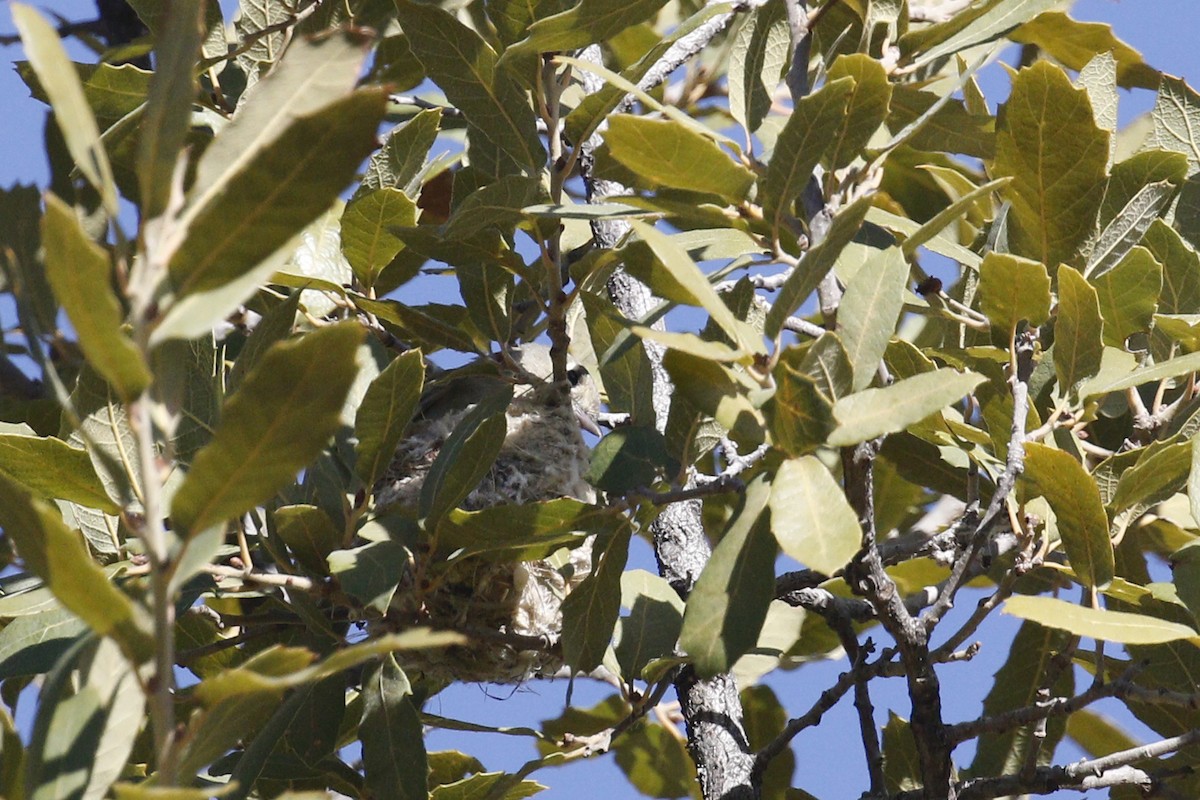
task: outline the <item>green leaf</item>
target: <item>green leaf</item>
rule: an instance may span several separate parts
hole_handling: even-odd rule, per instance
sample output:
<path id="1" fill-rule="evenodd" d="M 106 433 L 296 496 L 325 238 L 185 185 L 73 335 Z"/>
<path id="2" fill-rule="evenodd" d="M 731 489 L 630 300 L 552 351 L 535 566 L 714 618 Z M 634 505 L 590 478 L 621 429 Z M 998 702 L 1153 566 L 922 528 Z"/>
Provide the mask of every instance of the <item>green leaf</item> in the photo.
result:
<path id="1" fill-rule="evenodd" d="M 918 67 L 1003 37 L 1034 17 L 1059 5 L 1058 0 L 989 0 L 954 15 L 947 21 L 933 25 L 904 37 L 900 43 L 904 55 L 917 54 L 912 66 Z"/>
<path id="2" fill-rule="evenodd" d="M 828 444 L 835 446 L 846 446 L 869 440 L 888 433 L 898 432 L 957 401 L 985 380 L 984 376 L 971 372 L 960 373 L 952 369 L 939 369 L 898 381 L 887 387 L 860 391 L 838 400 L 834 405 L 834 415 L 839 424 L 828 440 Z"/>
<path id="3" fill-rule="evenodd" d="M 1061 393 L 1064 397 L 1071 392 L 1083 381 L 1096 375 L 1100 369 L 1103 346 L 1103 325 L 1097 292 L 1077 271 L 1065 265 L 1058 270 L 1058 309 L 1055 330 L 1054 363 Z"/>
<path id="4" fill-rule="evenodd" d="M 1165 180 L 1148 184 L 1141 188 L 1116 215 L 1098 236 L 1084 272 L 1092 280 L 1104 275 L 1116 267 L 1141 240 L 1150 226 L 1158 217 L 1176 191 L 1176 187 L 1170 182 Z"/>
<path id="5" fill-rule="evenodd" d="M 904 144 L 916 150 L 961 154 L 989 160 L 994 157 L 996 148 L 995 119 L 990 115 L 977 115 L 968 111 L 963 102 L 906 85 L 895 85 L 892 90 L 889 127 L 895 134 L 889 145 Z"/>
<path id="6" fill-rule="evenodd" d="M 392 361 L 370 384 L 357 411 L 355 422 L 355 432 L 357 437 L 355 470 L 365 487 L 372 487 L 382 476 L 394 457 L 395 451 L 417 407 L 425 377 L 424 355 L 419 349 L 408 351 Z"/>
<path id="7" fill-rule="evenodd" d="M 1073 87 L 1062 69 L 1045 60 L 1018 72 L 1009 98 L 1000 111 L 993 175 L 1013 177 L 1003 194 L 1013 204 L 1008 220 L 1009 243 L 1014 253 L 1040 261 L 1051 268 L 1070 260 L 1093 228 L 1106 177 L 1110 135 L 1096 126 L 1087 92 Z"/>
<path id="8" fill-rule="evenodd" d="M 407 30 L 419 31 L 421 35 L 409 37 L 413 52 L 425 68 L 428 75 L 444 92 L 451 105 L 460 110 L 471 126 L 471 135 L 481 135 L 508 157 L 517 171 L 533 174 L 544 166 L 545 152 L 537 133 L 534 111 L 527 94 L 511 71 L 499 65 L 496 53 L 479 35 L 441 8 L 405 0 L 396 0 L 401 24 Z"/>
<path id="9" fill-rule="evenodd" d="M 680 638 L 680 647 L 688 654 L 700 678 L 727 672 L 734 662 L 755 645 L 773 595 L 776 546 L 771 534 L 767 507 L 772 490 L 761 474 L 748 485 L 738 506 L 688 598 Z"/>
<path id="10" fill-rule="evenodd" d="M 858 390 L 870 385 L 876 374 L 880 360 L 895 329 L 903 304 L 904 293 L 909 273 L 909 267 L 899 248 L 894 247 L 877 253 L 850 280 L 838 309 L 838 328 L 848 356 L 854 368 L 853 389 Z"/>
<path id="11" fill-rule="evenodd" d="M 1163 285 L 1158 311 L 1166 314 L 1200 313 L 1200 258 L 1175 230 L 1161 220 L 1156 220 L 1145 233 L 1142 243 L 1163 267 Z"/>
<path id="12" fill-rule="evenodd" d="M 355 355 L 364 333 L 355 322 L 325 327 L 292 341 L 281 342 L 270 349 L 225 405 L 212 442 L 199 451 L 172 501 L 171 516 L 174 528 L 192 535 L 228 520 L 265 501 L 313 461 L 339 426 L 342 404 L 357 372 Z"/>
<path id="13" fill-rule="evenodd" d="M 92 559 L 79 535 L 65 527 L 58 511 L 46 501 L 34 497 L 5 475 L 0 474 L 0 525 L 15 543 L 27 568 L 42 578 L 62 605 L 83 620 L 99 635 L 112 637 L 120 643 L 127 656 L 138 662 L 150 656 L 154 648 L 145 621 L 130 598 L 118 589 Z"/>
<path id="14" fill-rule="evenodd" d="M 6 680 L 13 677 L 41 675 L 50 672 L 57 660 L 83 636 L 88 634 L 88 628 L 77 616 L 53 602 L 50 608 L 36 613 L 20 616 L 8 622 L 0 633 L 0 680 Z"/>
<path id="15" fill-rule="evenodd" d="M 403 192 L 397 188 L 385 187 L 357 195 L 347 205 L 341 217 L 341 241 L 342 251 L 360 282 L 367 288 L 372 287 L 377 277 L 404 246 L 403 240 L 391 232 L 391 228 L 413 226 L 417 219 L 417 205 Z"/>
<path id="16" fill-rule="evenodd" d="M 363 179 L 353 199 L 377 189 L 391 188 L 398 189 L 411 198 L 416 198 L 421 188 L 420 180 L 429 153 L 438 135 L 442 113 L 440 109 L 431 109 L 419 112 L 405 123 L 396 127 L 389 133 L 383 146 L 369 160 Z"/>
<path id="17" fill-rule="evenodd" d="M 847 165 L 862 153 L 875 133 L 887 118 L 892 91 L 886 70 L 878 60 L 862 53 L 839 56 L 829 68 L 827 81 L 832 82 L 844 77 L 852 78 L 854 83 L 840 131 L 835 135 L 834 146 L 826 159 L 833 169 L 839 169 Z"/>
<path id="18" fill-rule="evenodd" d="M 190 127 L 192 106 L 196 98 L 195 63 L 200 53 L 205 3 L 194 0 L 184 0 L 165 6 L 161 28 L 156 32 L 155 51 L 155 70 L 139 130 L 137 167 L 142 214 L 147 220 L 157 217 L 166 209 L 172 186 L 176 161 Z"/>
<path id="19" fill-rule="evenodd" d="M 889 720 L 882 730 L 882 742 L 884 757 L 884 774 L 888 793 L 895 793 L 906 791 L 921 790 L 921 768 L 913 732 L 908 722 L 889 710 Z"/>
<path id="20" fill-rule="evenodd" d="M 116 190 L 109 159 L 101 141 L 99 129 L 89 106 L 77 73 L 70 61 L 54 28 L 38 13 L 28 6 L 15 2 L 10 5 L 13 22 L 20 34 L 25 52 L 54 109 L 56 120 L 65 140 L 68 151 L 82 174 L 100 195 L 106 211 L 114 218 L 118 212 Z"/>
<path id="21" fill-rule="evenodd" d="M 661 724 L 646 724 L 630 730 L 629 735 L 614 740 L 615 760 L 631 784 L 642 797 L 686 797 L 698 785 L 695 763 L 689 755 L 686 743 L 672 726 Z"/>
<path id="22" fill-rule="evenodd" d="M 581 0 L 577 5 L 560 13 L 538 19 L 528 28 L 525 38 L 505 50 L 501 63 L 516 69 L 529 63 L 540 53 L 576 50 L 594 42 L 605 41 L 628 29 L 651 18 L 665 5 L 667 0 Z"/>
<path id="23" fill-rule="evenodd" d="M 678 464 L 672 464 L 663 435 L 651 426 L 621 426 L 605 435 L 592 451 L 590 465 L 584 479 L 603 491 L 615 494 L 622 494 L 635 489 L 651 487 L 663 473 L 670 476 L 678 469 Z"/>
<path id="24" fill-rule="evenodd" d="M 1065 630 L 1073 634 L 1102 640 L 1135 645 L 1156 644 L 1197 637 L 1196 631 L 1187 626 L 1141 614 L 1088 608 L 1055 598 L 1030 596 L 1016 596 L 1006 601 L 1003 609 L 1005 613 L 1046 626 Z"/>
<path id="25" fill-rule="evenodd" d="M 1026 478 L 1034 494 L 1044 496 L 1055 514 L 1062 543 L 1071 566 L 1079 580 L 1088 586 L 1102 589 L 1110 583 L 1114 574 L 1114 552 L 1109 536 L 1109 524 L 1095 481 L 1078 461 L 1068 453 L 1037 443 L 1026 444 Z"/>
<path id="26" fill-rule="evenodd" d="M 364 157 L 374 149 L 374 135 L 388 96 L 383 89 L 366 89 L 334 101 L 310 114 L 286 118 L 286 127 L 274 137 L 266 140 L 231 123 L 207 150 L 198 170 L 197 183 L 218 142 L 227 137 L 235 140 L 222 148 L 231 158 L 224 173 L 210 179 L 213 185 L 202 192 L 194 185 L 185 219 L 187 235 L 168 265 L 178 296 L 222 286 L 240 277 L 291 240 L 295 234 L 326 211 L 353 177 Z"/>
<path id="27" fill-rule="evenodd" d="M 1069 637 L 1060 630 L 1024 622 L 1014 637 L 1005 661 L 996 674 L 983 705 L 983 714 L 992 717 L 1017 709 L 1033 705 L 1039 701 L 1039 692 L 1048 682 L 1048 675 L 1057 675 L 1049 689 L 1056 696 L 1072 696 L 1074 687 L 1073 671 L 1056 666 L 1055 661 L 1070 646 Z M 1026 727 L 985 733 L 980 736 L 976 755 L 971 765 L 972 775 L 995 775 L 1019 772 L 1035 748 L 1046 747 L 1044 751 L 1037 754 L 1037 764 L 1047 762 L 1053 755 L 1053 744 L 1060 740 L 1064 731 L 1066 720 L 1059 716 L 1048 720 L 1045 744 Z"/>
<path id="28" fill-rule="evenodd" d="M 1103 324 L 1103 340 L 1106 345 L 1124 348 L 1126 339 L 1134 333 L 1145 332 L 1151 329 L 1163 281 L 1162 267 L 1148 250 L 1142 247 L 1133 247 L 1116 266 L 1098 278 L 1091 278 L 1097 293 Z"/>
<path id="29" fill-rule="evenodd" d="M 631 413 L 631 425 L 652 425 L 655 419 L 652 395 L 643 389 L 652 381 L 652 369 L 643 344 L 638 340 L 607 357 L 620 337 L 627 335 L 627 321 L 618 315 L 607 300 L 587 291 L 580 291 L 580 297 L 586 313 L 588 330 L 594 350 L 600 358 L 599 368 L 609 408 L 613 411 Z"/>
<path id="30" fill-rule="evenodd" d="M 419 712 L 414 702 L 409 681 L 393 656 L 387 655 L 362 684 L 362 715 L 359 728 L 366 783 L 374 796 L 383 800 L 423 800 L 428 797 L 428 762 Z"/>
<path id="31" fill-rule="evenodd" d="M 1165 150 L 1183 153 L 1187 156 L 1191 173 L 1200 168 L 1200 138 L 1196 131 L 1200 121 L 1200 95 L 1181 78 L 1164 75 L 1159 85 L 1156 103 L 1152 113 L 1153 129 L 1145 144 L 1146 148 Z"/>
<path id="32" fill-rule="evenodd" d="M 487 772 L 475 774 L 456 782 L 435 787 L 430 794 L 430 800 L 477 800 L 481 798 L 493 798 L 497 800 L 521 800 L 539 793 L 547 787 L 530 780 L 521 780 L 510 774 L 498 772 Z"/>
<path id="33" fill-rule="evenodd" d="M 706 276 L 683 248 L 669 237 L 649 225 L 636 220 L 630 220 L 631 229 L 653 252 L 662 268 L 676 285 L 681 295 L 690 298 L 690 302 L 703 308 L 709 313 L 712 319 L 741 350 L 751 353 L 762 352 L 763 348 L 757 334 L 745 323 L 738 319 L 717 293 Z"/>
<path id="34" fill-rule="evenodd" d="M 820 243 L 809 248 L 786 279 L 767 315 L 764 328 L 764 335 L 772 339 L 778 334 L 787 318 L 798 309 L 826 276 L 844 250 L 858 233 L 871 206 L 871 197 L 861 197 L 842 209 L 833 217 L 828 231 Z"/>
<path id="35" fill-rule="evenodd" d="M 1165 501 L 1182 488 L 1190 473 L 1192 446 L 1190 442 L 1180 442 L 1173 444 L 1154 442 L 1143 451 L 1136 464 L 1122 472 L 1110 505 L 1115 514 L 1139 504 L 1152 505 Z"/>
<path id="36" fill-rule="evenodd" d="M 768 410 L 773 443 L 791 456 L 800 456 L 821 446 L 834 427 L 831 399 L 819 388 L 817 381 L 804 371 L 804 361 L 811 351 L 790 347 L 783 351 L 773 372 L 776 385 L 775 395 Z"/>
<path id="37" fill-rule="evenodd" d="M 759 197 L 771 229 L 777 232 L 784 226 L 784 218 L 791 213 L 792 204 L 806 186 L 814 169 L 832 145 L 844 119 L 854 84 L 852 79 L 844 78 L 827 84 L 818 91 L 800 100 L 778 136 L 772 156 L 759 187 Z"/>
<path id="38" fill-rule="evenodd" d="M 270 516 L 271 530 L 295 555 L 299 563 L 315 575 L 326 575 L 329 571 L 327 560 L 330 553 L 339 546 L 343 535 L 325 512 L 313 505 L 287 505 L 274 510 Z"/>
<path id="39" fill-rule="evenodd" d="M 746 12 L 744 21 L 735 36 L 730 58 L 728 78 L 730 98 L 730 114 L 750 133 L 759 128 L 770 110 L 773 94 L 788 67 L 791 37 L 787 19 L 786 6 L 784 0 L 769 0 L 760 6 Z"/>
<path id="40" fill-rule="evenodd" d="M 817 338 L 806 351 L 800 365 L 803 372 L 813 379 L 823 396 L 834 402 L 852 391 L 853 369 L 840 338 L 836 333 L 827 331 Z"/>
<path id="41" fill-rule="evenodd" d="M 673 120 L 658 120 L 622 114 L 611 117 L 605 139 L 613 158 L 648 181 L 663 186 L 716 195 L 735 205 L 744 201 L 754 181 L 754 172 L 735 162 L 714 141 Z"/>
<path id="42" fill-rule="evenodd" d="M 1116 60 L 1111 52 L 1101 52 L 1090 59 L 1080 70 L 1076 83 L 1087 91 L 1097 126 L 1110 133 L 1110 143 L 1109 160 L 1111 165 L 1115 154 L 1116 135 L 1118 124 L 1118 106 Z"/>
<path id="43" fill-rule="evenodd" d="M 419 502 L 419 517 L 437 519 L 463 501 L 480 482 L 492 467 L 507 435 L 507 409 L 512 400 L 512 388 L 510 384 L 499 383 L 482 398 L 455 427 L 440 449 L 421 487 Z"/>
<path id="44" fill-rule="evenodd" d="M 1158 87 L 1160 73 L 1145 63 L 1138 52 L 1113 34 L 1111 25 L 1074 20 L 1062 11 L 1046 11 L 1013 32 L 1010 37 L 1013 41 L 1035 45 L 1069 69 L 1081 70 L 1097 55 L 1111 53 L 1116 62 L 1119 85 L 1127 89 L 1133 88 L 1154 89 Z"/>
<path id="45" fill-rule="evenodd" d="M 627 560 L 632 528 L 625 526 L 599 547 L 600 541 L 592 549 L 593 572 L 568 594 L 562 604 L 563 625 L 562 632 L 563 657 L 569 665 L 579 672 L 589 672 L 600 665 L 612 639 L 621 604 L 621 580 Z"/>
<path id="46" fill-rule="evenodd" d="M 1141 191 L 1151 184 L 1165 181 L 1176 187 L 1183 186 L 1189 170 L 1187 157 L 1182 153 L 1160 150 L 1144 150 L 1114 165 L 1107 185 L 1099 219 L 1102 226 L 1106 226 L 1120 214 Z"/>
<path id="47" fill-rule="evenodd" d="M 1086 709 L 1082 709 L 1072 713 L 1066 720 L 1066 733 L 1082 751 L 1092 758 L 1097 758 L 1120 751 L 1136 748 L 1140 742 L 1123 730 L 1120 725 L 1103 714 Z"/>
<path id="48" fill-rule="evenodd" d="M 151 374 L 138 349 L 122 329 L 124 314 L 112 288 L 112 267 L 108 254 L 88 238 L 72 208 L 54 195 L 47 193 L 42 228 L 46 274 L 53 291 L 69 317 L 79 339 L 80 346 L 89 362 L 127 401 L 138 397 L 151 381 Z"/>
<path id="49" fill-rule="evenodd" d="M 981 262 L 978 288 L 982 310 L 993 326 L 1002 331 L 1012 331 L 1020 321 L 1025 320 L 1032 326 L 1038 326 L 1049 319 L 1051 302 L 1051 282 L 1045 266 L 1039 262 L 1011 255 L 989 252 Z"/>
<path id="50" fill-rule="evenodd" d="M 41 496 L 74 502 L 115 515 L 122 509 L 110 499 L 98 477 L 86 451 L 70 447 L 60 439 L 49 437 L 43 438 L 10 434 L 0 434 L 0 472 Z"/>
<path id="51" fill-rule="evenodd" d="M 849 504 L 842 490 L 824 465 L 814 456 L 786 460 L 781 464 L 772 480 L 770 502 L 772 530 L 782 551 L 806 566 L 826 575 L 832 575 L 843 568 L 861 547 L 862 533 L 856 514 Z"/>

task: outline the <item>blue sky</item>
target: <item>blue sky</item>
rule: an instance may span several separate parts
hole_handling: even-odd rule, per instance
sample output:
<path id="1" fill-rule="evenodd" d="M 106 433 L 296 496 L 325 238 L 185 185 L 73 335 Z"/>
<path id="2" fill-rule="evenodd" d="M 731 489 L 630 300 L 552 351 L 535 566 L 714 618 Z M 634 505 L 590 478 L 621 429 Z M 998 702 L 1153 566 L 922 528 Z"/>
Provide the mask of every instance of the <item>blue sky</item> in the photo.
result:
<path id="1" fill-rule="evenodd" d="M 1196 34 L 1200 8 L 1195 0 L 1078 0 L 1072 13 L 1078 19 L 1111 23 L 1120 37 L 1143 54 L 1147 62 L 1163 71 L 1200 82 L 1200 54 Z M 796 740 L 797 768 L 795 783 L 822 798 L 856 797 L 864 787 L 865 775 L 853 709 L 845 701 L 829 714 L 819 731 L 810 731 Z M 431 712 L 493 725 L 535 725 L 542 719 L 556 716 L 564 709 L 567 683 L 536 682 L 518 688 L 466 685 L 442 693 L 429 704 Z M 44 108 L 32 99 L 11 68 L 0 70 L 0 107 L 5 110 L 0 132 L 0 187 L 19 182 L 44 185 L 48 176 L 40 143 Z M 955 721 L 976 716 L 989 682 L 985 680 L 1002 661 L 1014 626 L 1010 618 L 997 616 L 978 634 L 986 647 L 974 663 L 942 668 L 948 716 Z M 581 800 L 633 796 L 610 755 L 533 775 L 552 787 L 543 797 L 569 797 Z M 480 757 L 489 769 L 514 770 L 536 754 L 529 740 L 505 736 L 435 732 L 428 741 L 431 749 L 461 748 Z M 798 671 L 774 675 L 768 680 L 792 715 L 802 713 L 845 666 L 843 662 L 811 665 Z M 889 707 L 907 717 L 907 702 L 901 681 L 892 681 L 875 697 L 878 721 L 886 722 Z M 72 19 L 89 18 L 95 9 L 87 0 L 58 0 L 34 4 Z M 1121 124 L 1152 107 L 1153 93 L 1137 91 L 1121 93 Z M 573 704 L 587 706 L 607 696 L 609 688 L 582 681 L 575 686 Z M 983 84 L 990 100 L 1003 98 L 1007 79 L 995 69 Z M 13 31 L 7 0 L 0 0 L 0 34 Z M 22 57 L 18 47 L 7 47 L 1 55 L 10 62 Z M 969 763 L 971 753 L 965 746 L 956 753 L 959 763 Z M 651 560 L 645 548 L 635 557 L 639 564 L 648 565 Z M 974 603 L 968 596 L 954 613 L 961 615 Z M 1062 751 L 1059 761 L 1079 755 Z M 82 57 L 85 51 L 73 47 L 73 53 Z M 952 618 L 944 629 L 955 627 Z"/>

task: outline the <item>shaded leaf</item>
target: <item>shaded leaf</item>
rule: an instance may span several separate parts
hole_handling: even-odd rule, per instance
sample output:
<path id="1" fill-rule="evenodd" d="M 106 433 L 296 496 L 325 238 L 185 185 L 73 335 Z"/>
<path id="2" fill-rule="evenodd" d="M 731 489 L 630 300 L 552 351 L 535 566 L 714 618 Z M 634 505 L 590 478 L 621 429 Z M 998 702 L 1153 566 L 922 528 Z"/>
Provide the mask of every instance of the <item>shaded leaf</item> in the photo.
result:
<path id="1" fill-rule="evenodd" d="M 372 287 L 377 277 L 404 246 L 403 240 L 391 232 L 391 228 L 413 226 L 417 219 L 417 205 L 400 189 L 385 187 L 357 195 L 347 205 L 341 217 L 341 241 L 342 251 L 360 282 L 366 287 Z"/>
<path id="2" fill-rule="evenodd" d="M 439 108 L 419 112 L 406 122 L 393 128 L 389 133 L 384 144 L 369 160 L 360 186 L 354 198 L 374 190 L 388 188 L 398 189 L 411 198 L 416 198 L 421 188 L 419 181 L 429 153 L 439 133 L 442 112 Z"/>
<path id="3" fill-rule="evenodd" d="M 512 388 L 510 384 L 499 383 L 493 386 L 455 427 L 440 449 L 421 487 L 419 502 L 419 516 L 437 519 L 463 501 L 491 469 L 507 435 L 507 409 L 512 400 Z"/>
<path id="4" fill-rule="evenodd" d="M 739 505 L 688 598 L 680 638 L 680 646 L 689 656 L 699 676 L 704 677 L 726 672 L 736 660 L 755 645 L 773 594 L 773 571 L 776 549 L 770 530 L 767 508 L 771 486 L 760 476 L 749 484 Z"/>
<path id="5" fill-rule="evenodd" d="M 1138 191 L 1099 234 L 1084 273 L 1094 280 L 1114 269 L 1137 244 L 1174 195 L 1176 187 L 1167 180 L 1146 184 Z"/>
<path id="6" fill-rule="evenodd" d="M 270 498 L 318 455 L 340 424 L 342 404 L 356 374 L 355 353 L 362 340 L 363 330 L 354 322 L 322 328 L 295 340 L 282 342 L 272 347 L 225 405 L 212 442 L 199 451 L 172 501 L 171 515 L 174 528 L 193 534 L 232 518 Z"/>
<path id="7" fill-rule="evenodd" d="M 772 96 L 788 65 L 791 40 L 787 19 L 785 3 L 781 0 L 770 0 L 746 13 L 744 22 L 737 32 L 730 57 L 729 72 L 730 111 L 734 118 L 750 132 L 756 131 L 766 117 L 772 102 Z"/>
<path id="8" fill-rule="evenodd" d="M 386 800 L 424 800 L 428 795 L 428 761 L 423 738 L 423 729 L 419 713 L 412 697 L 409 680 L 391 655 L 384 657 L 378 667 L 364 680 L 362 693 L 363 705 L 359 731 L 363 752 L 363 765 L 367 784 L 374 796 Z"/>
<path id="9" fill-rule="evenodd" d="M 1079 580 L 1088 586 L 1102 589 L 1112 580 L 1114 573 L 1114 558 L 1107 517 L 1095 482 L 1080 463 L 1068 453 L 1037 443 L 1028 443 L 1026 447 L 1026 477 L 1033 493 L 1044 496 L 1055 514 L 1060 537 L 1071 566 Z"/>
<path id="10" fill-rule="evenodd" d="M 1061 11 L 1047 11 L 1013 31 L 1010 38 L 1017 42 L 1036 45 L 1057 61 L 1074 70 L 1082 70 L 1097 54 L 1111 53 L 1116 62 L 1118 83 L 1124 88 L 1156 89 L 1161 73 L 1146 64 L 1138 52 L 1113 34 L 1111 25 L 1074 20 Z"/>
<path id="11" fill-rule="evenodd" d="M 955 15 L 948 20 L 911 33 L 900 41 L 902 53 L 916 55 L 913 66 L 918 66 L 965 51 L 969 48 L 990 42 L 1005 36 L 1021 25 L 1040 14 L 1057 6 L 1056 0 L 987 0 Z"/>
<path id="12" fill-rule="evenodd" d="M 306 569 L 317 575 L 328 574 L 327 556 L 341 543 L 342 534 L 323 510 L 311 505 L 289 505 L 274 510 L 271 514 L 272 532 L 280 538 Z"/>
<path id="13" fill-rule="evenodd" d="M 651 487 L 663 474 L 672 475 L 677 471 L 679 465 L 671 463 L 671 459 L 662 434 L 654 428 L 646 426 L 621 426 L 605 435 L 592 451 L 590 464 L 584 479 L 605 492 L 620 494 L 636 489 Z"/>
<path id="14" fill-rule="evenodd" d="M 563 658 L 570 666 L 581 672 L 589 672 L 600 665 L 609 646 L 620 611 L 621 599 L 621 578 L 627 562 L 631 528 L 626 526 L 606 540 L 598 540 L 592 547 L 593 572 L 570 592 L 562 603 L 563 624 L 562 635 Z"/>
<path id="15" fill-rule="evenodd" d="M 831 400 L 814 379 L 803 370 L 810 351 L 788 348 L 781 355 L 773 372 L 776 385 L 775 395 L 768 411 L 773 443 L 792 456 L 802 455 L 822 445 L 834 426 Z"/>
<path id="16" fill-rule="evenodd" d="M 887 118 L 892 89 L 885 69 L 878 60 L 862 53 L 838 56 L 829 69 L 827 80 L 831 82 L 847 76 L 855 81 L 848 99 L 846 114 L 840 130 L 835 136 L 833 149 L 826 158 L 834 170 L 847 165 L 865 149 L 873 135 Z"/>

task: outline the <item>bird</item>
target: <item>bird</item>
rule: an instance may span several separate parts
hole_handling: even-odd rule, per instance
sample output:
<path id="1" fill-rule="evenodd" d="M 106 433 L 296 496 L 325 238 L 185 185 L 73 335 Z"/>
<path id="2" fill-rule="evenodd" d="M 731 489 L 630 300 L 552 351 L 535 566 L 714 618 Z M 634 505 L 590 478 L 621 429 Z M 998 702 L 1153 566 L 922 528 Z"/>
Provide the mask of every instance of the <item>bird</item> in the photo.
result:
<path id="1" fill-rule="evenodd" d="M 438 377 L 427 386 L 409 427 L 375 492 L 375 509 L 416 518 L 423 485 L 446 440 L 500 380 L 514 382 L 513 397 L 505 412 L 506 433 L 492 466 L 459 506 L 468 511 L 568 497 L 590 503 L 596 500 L 595 490 L 585 479 L 590 453 L 581 431 L 599 434 L 600 393 L 587 368 L 568 360 L 566 373 L 568 388 L 554 383 L 550 348 L 537 342 L 510 347 L 505 354 L 484 358 Z M 557 642 L 562 629 L 562 599 L 591 573 L 591 539 L 540 561 L 509 563 L 470 558 L 441 564 L 430 551 L 416 547 L 406 582 L 397 593 L 388 616 L 403 624 L 425 624 L 476 634 L 468 645 L 411 653 L 404 666 L 435 680 L 513 683 L 556 672 L 563 662 L 553 649 L 522 647 L 520 641 Z"/>

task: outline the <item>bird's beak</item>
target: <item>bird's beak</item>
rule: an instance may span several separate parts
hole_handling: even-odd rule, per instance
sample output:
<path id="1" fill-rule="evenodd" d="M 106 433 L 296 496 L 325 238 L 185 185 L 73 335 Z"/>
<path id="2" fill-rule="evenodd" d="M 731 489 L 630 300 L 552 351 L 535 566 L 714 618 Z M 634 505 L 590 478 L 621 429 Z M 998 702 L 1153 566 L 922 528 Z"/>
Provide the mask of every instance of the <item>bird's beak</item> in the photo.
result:
<path id="1" fill-rule="evenodd" d="M 576 406 L 574 409 L 576 419 L 582 429 L 599 437 L 603 435 L 601 430 L 596 421 L 590 414 Z"/>

